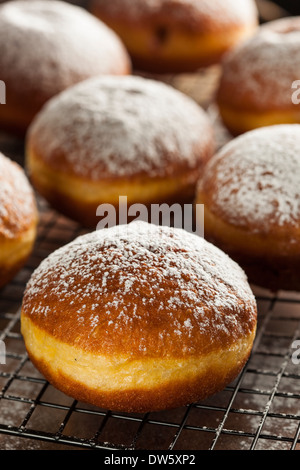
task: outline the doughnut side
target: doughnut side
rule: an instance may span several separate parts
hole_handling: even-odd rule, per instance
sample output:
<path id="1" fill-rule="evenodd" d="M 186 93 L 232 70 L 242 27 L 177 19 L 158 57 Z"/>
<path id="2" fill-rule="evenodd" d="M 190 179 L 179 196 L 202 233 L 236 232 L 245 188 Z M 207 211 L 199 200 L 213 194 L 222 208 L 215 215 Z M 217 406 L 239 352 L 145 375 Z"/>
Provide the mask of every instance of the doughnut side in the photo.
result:
<path id="1" fill-rule="evenodd" d="M 31 253 L 33 248 L 36 237 L 36 221 L 33 221 L 31 225 L 20 235 L 16 238 L 7 239 L 0 235 L 0 288 L 7 284 L 24 265 Z"/>
<path id="2" fill-rule="evenodd" d="M 300 123 L 300 111 L 298 107 L 294 105 L 287 105 L 286 109 L 281 108 L 272 110 L 272 105 L 270 105 L 270 110 L 263 111 L 258 109 L 256 110 L 247 110 L 247 107 L 239 107 L 232 104 L 223 104 L 220 100 L 218 106 L 220 115 L 227 128 L 234 137 L 257 128 L 275 125 L 286 124 L 296 124 Z"/>
<path id="3" fill-rule="evenodd" d="M 58 340 L 36 325 L 22 311 L 22 332 L 30 359 L 49 381 L 56 387 L 68 395 L 78 400 L 90 403 L 100 407 L 129 412 L 145 412 L 182 406 L 202 399 L 221 390 L 237 376 L 246 362 L 250 354 L 255 334 L 255 328 L 242 338 L 226 348 L 214 351 L 208 354 L 203 354 L 180 358 L 170 355 L 166 358 L 142 358 L 133 360 L 130 356 L 114 356 L 93 354 Z"/>

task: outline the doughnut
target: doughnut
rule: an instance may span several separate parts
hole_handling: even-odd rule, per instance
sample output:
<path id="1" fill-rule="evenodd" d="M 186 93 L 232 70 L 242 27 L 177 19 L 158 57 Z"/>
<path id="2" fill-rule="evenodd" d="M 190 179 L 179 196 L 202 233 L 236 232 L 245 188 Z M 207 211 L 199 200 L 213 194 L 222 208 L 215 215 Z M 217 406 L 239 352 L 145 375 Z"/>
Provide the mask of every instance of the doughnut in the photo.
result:
<path id="1" fill-rule="evenodd" d="M 260 27 L 255 35 L 232 50 L 225 56 L 222 66 L 222 72 L 216 95 L 216 102 L 223 122 L 230 132 L 235 136 L 254 129 L 271 125 L 290 124 L 300 123 L 300 108 L 293 103 L 292 96 L 294 91 L 292 87 L 293 82 L 299 79 L 298 65 L 300 58 L 300 17 L 278 19 Z"/>
<path id="2" fill-rule="evenodd" d="M 193 100 L 174 88 L 159 81 L 131 75 L 92 78 L 70 88 L 50 100 L 36 117 L 29 129 L 26 141 L 26 165 L 33 186 L 55 209 L 85 226 L 95 228 L 98 220 L 96 213 L 99 204 L 109 204 L 119 210 L 119 196 L 126 196 L 128 205 L 142 204 L 148 207 L 152 204 L 172 203 L 185 204 L 194 200 L 197 181 L 205 163 L 214 154 L 214 137 L 211 123 L 205 111 Z"/>
<path id="3" fill-rule="evenodd" d="M 131 63 L 127 52 L 123 44 L 116 34 L 103 23 L 82 8 L 61 1 L 51 0 L 14 0 L 0 5 L 0 62 L 1 80 L 5 82 L 6 88 L 6 105 L 0 107 L 0 128 L 23 137 L 32 119 L 48 99 L 65 89 L 87 78 L 104 74 L 123 75 L 131 72 Z"/>
<path id="4" fill-rule="evenodd" d="M 140 221 L 134 221 L 129 224 L 91 232 L 78 238 L 54 252 L 34 271 L 24 294 L 21 316 L 21 330 L 29 357 L 38 370 L 58 389 L 77 400 L 105 408 L 127 412 L 145 412 L 174 408 L 200 400 L 221 390 L 237 376 L 249 357 L 256 331 L 257 312 L 255 299 L 243 270 L 223 252 L 197 235 L 181 229 L 155 225 Z"/>
<path id="5" fill-rule="evenodd" d="M 38 216 L 35 196 L 23 169 L 19 165 L 0 153 L 0 288 L 7 284 L 16 274 L 25 263 L 31 252 L 36 238 L 37 222 Z"/>
<path id="6" fill-rule="evenodd" d="M 115 31 L 122 39 L 132 58 L 133 66 L 137 69 L 153 73 L 178 73 L 193 72 L 199 68 L 218 63 L 224 54 L 238 43 L 251 36 L 258 26 L 258 15 L 256 5 L 253 0 L 154 0 L 115 0 L 110 2 L 105 0 L 91 0 L 90 11 Z"/>
<path id="7" fill-rule="evenodd" d="M 300 136 L 300 124 L 281 124 L 252 130 L 237 137 L 223 147 L 208 163 L 198 183 L 196 202 L 205 205 L 204 218 L 205 238 L 223 250 L 244 269 L 251 283 L 274 291 L 283 290 L 300 290 L 300 158 L 299 154 Z"/>

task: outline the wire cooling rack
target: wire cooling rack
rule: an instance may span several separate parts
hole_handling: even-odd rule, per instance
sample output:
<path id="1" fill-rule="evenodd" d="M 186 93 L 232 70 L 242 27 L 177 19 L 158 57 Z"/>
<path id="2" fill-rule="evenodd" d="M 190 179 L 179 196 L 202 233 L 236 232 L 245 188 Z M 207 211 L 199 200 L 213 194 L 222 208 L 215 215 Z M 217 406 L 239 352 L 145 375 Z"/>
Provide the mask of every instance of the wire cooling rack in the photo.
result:
<path id="1" fill-rule="evenodd" d="M 281 292 L 275 294 L 253 287 L 258 302 L 258 330 L 250 360 L 238 378 L 221 392 L 204 401 L 173 410 L 144 414 L 126 414 L 98 408 L 75 401 L 52 387 L 34 367 L 27 356 L 20 330 L 20 309 L 25 286 L 33 271 L 46 256 L 56 249 L 85 232 L 80 226 L 54 211 L 38 197 L 40 220 L 35 248 L 29 261 L 9 285 L 0 291 L 0 344 L 5 345 L 6 363 L 0 365 L 0 450 L 75 449 L 184 451 L 207 450 L 300 450 L 300 371 L 299 356 L 296 341 L 300 340 L 300 294 Z M 217 144 L 222 145 L 230 138 L 219 123 L 214 108 L 210 104 L 218 77 L 218 69 L 212 68 L 194 75 L 159 78 L 191 96 L 208 109 L 216 127 Z M 7 136 L 0 136 L 0 151 L 23 165 L 23 142 L 13 140 Z"/>

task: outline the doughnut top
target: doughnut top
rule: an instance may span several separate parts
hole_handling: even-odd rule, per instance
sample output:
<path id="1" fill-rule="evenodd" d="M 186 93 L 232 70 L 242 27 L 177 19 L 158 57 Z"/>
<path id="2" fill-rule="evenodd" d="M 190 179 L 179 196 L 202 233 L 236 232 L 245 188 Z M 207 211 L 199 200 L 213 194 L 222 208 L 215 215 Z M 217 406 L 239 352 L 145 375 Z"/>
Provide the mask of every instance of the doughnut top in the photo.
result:
<path id="1" fill-rule="evenodd" d="M 274 227 L 300 228 L 300 125 L 278 125 L 254 130 L 240 136 L 224 146 L 210 161 L 205 168 L 205 172 L 199 184 L 199 188 L 213 212 L 227 222 L 259 232 L 268 232 Z"/>
<path id="2" fill-rule="evenodd" d="M 300 16 L 291 18 L 285 18 L 268 23 L 260 28 L 256 34 L 230 51 L 225 58 L 223 65 L 223 72 L 218 96 L 221 102 L 226 101 L 232 105 L 242 106 L 251 111 L 251 106 L 263 110 L 271 108 L 292 107 L 292 82 L 299 79 L 300 47 Z"/>
<path id="3" fill-rule="evenodd" d="M 116 0 L 112 1 L 102 0 L 93 0 L 98 12 L 99 10 L 105 15 L 112 17 L 122 17 L 123 21 L 130 21 L 134 22 L 147 19 L 149 21 L 157 18 L 157 20 L 175 22 L 176 25 L 183 26 L 203 31 L 214 31 L 233 24 L 241 25 L 256 24 L 258 15 L 256 6 L 253 0 L 218 0 Z"/>
<path id="4" fill-rule="evenodd" d="M 20 235 L 30 227 L 37 216 L 36 211 L 36 204 L 33 191 L 23 170 L 20 166 L 0 153 L 0 238 L 13 238 Z"/>
<path id="5" fill-rule="evenodd" d="M 33 123 L 29 133 L 29 150 L 41 158 L 53 168 L 78 176 L 96 180 L 107 178 L 119 178 L 144 174 L 148 176 L 163 176 L 181 172 L 182 168 L 192 169 L 212 154 L 212 128 L 206 113 L 190 98 L 170 86 L 160 82 L 135 76 L 114 76 L 89 79 L 65 91 L 48 102 Z"/>
<path id="6" fill-rule="evenodd" d="M 106 355 L 129 355 L 132 359 L 145 356 L 152 357 L 184 356 L 208 353 L 243 337 L 244 332 L 253 331 L 256 319 L 256 304 L 245 275 L 241 268 L 220 250 L 198 236 L 176 228 L 160 227 L 143 222 L 135 221 L 130 224 L 97 231 L 80 237 L 53 253 L 43 261 L 33 274 L 27 286 L 23 302 L 22 313 L 48 334 L 66 343 L 79 346 L 85 350 Z"/>
<path id="7" fill-rule="evenodd" d="M 31 99 L 39 99 L 39 90 L 43 90 L 43 94 L 50 97 L 70 85 L 88 77 L 105 73 L 120 73 L 120 65 L 126 61 L 127 54 L 119 38 L 107 26 L 83 9 L 62 1 L 28 0 L 14 0 L 0 5 L 0 35 L 1 53 L 0 57 L 1 77 L 7 84 L 7 90 L 9 94 L 11 88 L 18 92 L 22 90 L 32 93 Z"/>

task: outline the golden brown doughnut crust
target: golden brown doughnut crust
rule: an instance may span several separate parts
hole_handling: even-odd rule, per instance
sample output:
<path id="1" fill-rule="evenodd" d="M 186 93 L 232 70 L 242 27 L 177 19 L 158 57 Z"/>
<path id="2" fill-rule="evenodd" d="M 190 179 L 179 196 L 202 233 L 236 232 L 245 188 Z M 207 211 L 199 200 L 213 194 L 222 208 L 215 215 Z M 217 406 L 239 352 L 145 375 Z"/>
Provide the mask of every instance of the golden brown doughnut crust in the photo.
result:
<path id="1" fill-rule="evenodd" d="M 224 122 L 233 135 L 237 135 L 255 128 L 279 124 L 292 124 L 300 122 L 299 106 L 295 105 L 292 100 L 292 83 L 300 78 L 296 64 L 300 59 L 300 16 L 291 18 L 285 18 L 268 23 L 260 27 L 255 35 L 228 53 L 222 64 L 222 74 L 217 92 L 216 100 Z"/>
<path id="2" fill-rule="evenodd" d="M 128 204 L 141 203 L 147 206 L 152 203 L 190 202 L 194 200 L 196 184 L 204 164 L 214 154 L 214 138 L 212 126 L 206 113 L 193 100 L 171 87 L 160 82 L 135 76 L 120 77 L 99 77 L 82 82 L 49 101 L 33 122 L 28 132 L 26 149 L 27 165 L 31 180 L 35 187 L 53 206 L 81 223 L 96 228 L 96 208 L 101 204 L 108 203 L 118 207 L 119 196 L 128 196 Z"/>
<path id="3" fill-rule="evenodd" d="M 196 202 L 205 205 L 205 237 L 225 251 L 244 268 L 251 282 L 275 290 L 283 289 L 292 290 L 300 290 L 300 191 L 300 162 L 298 149 L 300 142 L 300 126 L 296 124 L 272 126 L 255 130 L 244 134 L 223 147 L 208 163 L 198 185 Z"/>
<path id="4" fill-rule="evenodd" d="M 100 406 L 131 411 L 141 411 L 178 406 L 204 397 L 219 390 L 235 377 L 249 356 L 256 328 L 256 303 L 243 271 L 223 253 L 199 237 L 179 229 L 171 229 L 134 221 L 128 225 L 91 233 L 78 239 L 54 253 L 37 269 L 27 287 L 22 305 L 22 331 L 27 349 L 32 360 L 51 382 L 70 395 Z M 93 384 L 92 370 L 97 371 L 99 383 Z M 81 366 L 84 370 L 85 382 L 81 383 Z"/>
<path id="5" fill-rule="evenodd" d="M 116 31 L 123 40 L 131 56 L 135 67 L 152 72 L 165 73 L 184 72 L 193 71 L 200 67 L 205 66 L 218 62 L 224 54 L 237 43 L 252 35 L 258 24 L 258 15 L 255 3 L 251 0 L 230 1 L 214 0 L 190 0 L 186 1 L 176 0 L 115 0 L 111 3 L 104 0 L 91 0 L 89 10 Z"/>
<path id="6" fill-rule="evenodd" d="M 131 72 L 131 66 L 130 59 L 121 41 L 112 30 L 83 9 L 60 1 L 29 0 L 27 1 L 17 0 L 0 5 L 0 40 L 1 50 L 0 61 L 1 79 L 6 83 L 6 104 L 0 107 L 0 127 L 23 135 L 33 118 L 47 100 L 61 91 L 78 82 L 90 77 L 105 74 L 126 74 Z"/>
<path id="7" fill-rule="evenodd" d="M 34 193 L 21 167 L 0 153 L 0 287 L 4 286 L 24 264 L 30 253 L 36 236 L 37 217 L 37 208 Z"/>

